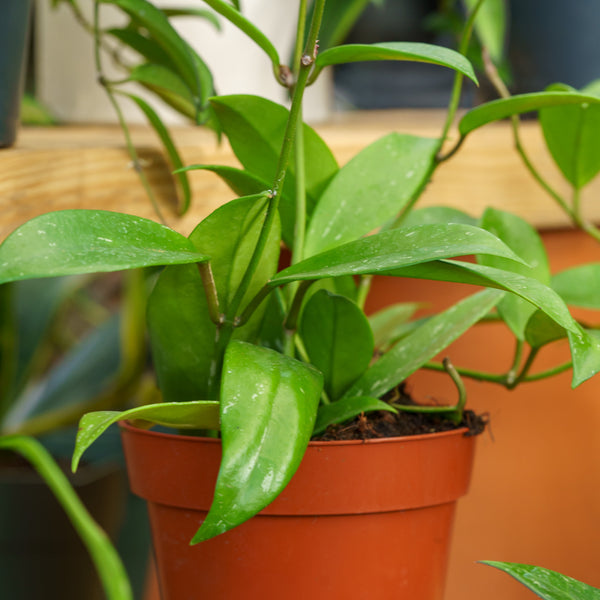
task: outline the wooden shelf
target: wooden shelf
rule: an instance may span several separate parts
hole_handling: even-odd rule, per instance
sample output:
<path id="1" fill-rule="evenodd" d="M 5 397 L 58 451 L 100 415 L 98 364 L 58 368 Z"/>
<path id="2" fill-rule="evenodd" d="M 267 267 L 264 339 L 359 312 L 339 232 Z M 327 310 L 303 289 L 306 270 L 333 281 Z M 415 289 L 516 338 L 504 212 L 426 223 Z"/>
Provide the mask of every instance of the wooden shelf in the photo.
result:
<path id="1" fill-rule="evenodd" d="M 0 239 L 4 237 L 17 226 L 41 212 L 71 208 L 98 208 L 121 211 L 155 219 L 155 213 L 130 163 L 121 131 L 115 126 L 60 126 L 48 128 L 23 128 L 15 148 L 0 150 Z M 458 154 L 439 168 L 423 196 L 421 206 L 438 204 L 455 206 L 478 216 L 486 206 L 498 207 L 521 215 L 539 228 L 556 228 L 568 225 L 567 219 L 524 169 L 512 146 L 511 132 L 507 123 L 498 123 L 471 134 Z M 443 115 L 441 111 L 375 111 L 341 114 L 331 121 L 315 127 L 332 148 L 340 163 L 344 163 L 369 143 L 392 130 L 434 137 L 439 134 Z M 168 168 L 160 153 L 160 146 L 151 130 L 141 127 L 133 127 L 133 137 L 170 226 L 183 233 L 188 234 L 200 219 L 234 195 L 214 174 L 198 171 L 190 173 L 193 193 L 192 208 L 184 218 L 177 217 L 174 207 L 175 192 Z M 199 128 L 174 128 L 173 133 L 185 163 L 225 164 L 236 165 L 236 160 L 227 144 L 218 146 L 212 133 Z M 537 166 L 557 189 L 566 194 L 569 190 L 546 152 L 537 123 L 523 123 L 523 140 Z M 596 204 L 588 209 L 587 217 L 596 220 L 600 218 L 600 205 Z M 586 189 L 584 198 L 592 197 L 600 191 L 600 181 Z"/>

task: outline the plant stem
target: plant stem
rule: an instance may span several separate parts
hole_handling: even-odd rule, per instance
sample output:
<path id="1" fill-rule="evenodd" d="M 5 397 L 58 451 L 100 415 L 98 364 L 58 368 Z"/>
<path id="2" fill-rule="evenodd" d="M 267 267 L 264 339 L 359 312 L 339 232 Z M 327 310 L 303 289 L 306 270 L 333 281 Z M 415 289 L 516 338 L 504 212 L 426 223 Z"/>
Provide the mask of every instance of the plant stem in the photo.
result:
<path id="1" fill-rule="evenodd" d="M 480 381 L 484 381 L 506 385 L 506 375 L 501 375 L 493 374 L 475 370 L 455 367 L 456 372 L 461 376 Z M 447 371 L 443 364 L 431 362 L 424 364 L 422 368 L 434 371 Z"/>
<path id="2" fill-rule="evenodd" d="M 158 219 L 163 224 L 167 223 L 161 211 L 153 191 L 141 165 L 140 159 L 133 143 L 127 123 L 110 85 L 104 75 L 102 66 L 101 47 L 101 33 L 99 25 L 99 1 L 94 1 L 94 19 L 93 23 L 94 39 L 94 55 L 98 81 L 105 90 L 109 100 L 114 109 L 125 138 L 127 149 L 133 165 L 134 169 L 138 175 L 146 193 L 148 195 Z"/>
<path id="3" fill-rule="evenodd" d="M 571 369 L 573 365 L 572 360 L 547 370 L 543 371 L 533 374 L 524 376 L 520 382 L 523 383 L 528 382 L 532 382 L 544 379 L 562 373 Z"/>
<path id="4" fill-rule="evenodd" d="M 198 263 L 198 267 L 206 297 L 208 310 L 211 321 L 217 325 L 222 322 L 223 317 L 220 310 L 219 300 L 210 262 L 206 262 L 202 263 Z"/>
<path id="5" fill-rule="evenodd" d="M 41 444 L 33 439 L 22 436 L 8 436 L 0 438 L 0 448 L 16 452 L 20 454 L 31 463 L 51 490 L 63 508 L 78 534 L 85 545 L 93 561 L 105 591 L 108 600 L 133 600 L 133 594 L 124 567 L 118 555 L 107 536 L 90 515 L 73 489 L 67 478 Z"/>

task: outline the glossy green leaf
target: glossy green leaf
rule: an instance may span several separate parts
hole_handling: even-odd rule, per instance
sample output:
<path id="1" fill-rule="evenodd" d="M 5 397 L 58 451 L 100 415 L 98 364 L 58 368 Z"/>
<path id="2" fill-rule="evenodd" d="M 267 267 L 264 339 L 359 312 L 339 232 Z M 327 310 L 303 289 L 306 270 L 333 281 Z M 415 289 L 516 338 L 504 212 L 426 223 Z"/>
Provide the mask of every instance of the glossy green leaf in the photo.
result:
<path id="1" fill-rule="evenodd" d="M 135 102 L 145 115 L 148 121 L 161 140 L 163 147 L 169 158 L 172 168 L 175 170 L 181 169 L 183 162 L 167 128 L 165 126 L 160 118 L 150 105 L 140 98 L 133 95 L 127 95 L 131 100 Z M 187 174 L 183 171 L 179 171 L 174 175 L 175 180 L 178 184 L 180 199 L 178 212 L 181 215 L 185 214 L 189 208 L 191 199 L 191 190 Z"/>
<path id="2" fill-rule="evenodd" d="M 215 27 L 219 32 L 221 29 L 221 24 L 220 22 L 213 12 L 208 10 L 189 7 L 171 7 L 159 6 L 160 10 L 169 18 L 184 17 L 196 17 L 206 21 Z"/>
<path id="3" fill-rule="evenodd" d="M 573 368 L 572 387 L 575 388 L 593 376 L 600 372 L 600 333 L 596 330 L 588 330 L 583 329 L 579 332 L 568 331 L 569 342 L 573 364 Z"/>
<path id="4" fill-rule="evenodd" d="M 399 268 L 442 258 L 482 253 L 499 255 L 519 261 L 520 260 L 512 251 L 493 235 L 481 229 L 461 224 L 451 224 L 445 225 L 433 224 L 390 230 L 348 243 L 304 260 L 280 272 L 269 283 L 274 286 L 281 285 L 292 281 L 365 274 L 385 274 Z"/>
<path id="5" fill-rule="evenodd" d="M 420 327 L 405 337 L 372 365 L 365 373 L 346 393 L 344 397 L 361 396 L 381 397 L 400 383 L 444 349 L 490 311 L 502 297 L 503 293 L 496 290 L 486 290 L 468 297 L 445 311 L 431 318 Z"/>
<path id="6" fill-rule="evenodd" d="M 463 137 L 478 128 L 492 122 L 504 119 L 510 116 L 557 106 L 584 104 L 600 104 L 600 99 L 590 95 L 572 92 L 540 92 L 513 96 L 509 98 L 491 101 L 474 108 L 467 112 L 459 122 L 459 133 Z"/>
<path id="7" fill-rule="evenodd" d="M 256 26 L 242 15 L 239 9 L 222 0 L 204 0 L 205 3 L 235 26 L 245 33 L 251 39 L 265 52 L 271 61 L 274 72 L 277 74 L 281 62 L 276 49 L 264 33 L 259 30 Z"/>
<path id="8" fill-rule="evenodd" d="M 353 419 L 363 413 L 378 411 L 386 411 L 396 413 L 398 411 L 387 403 L 375 398 L 363 396 L 364 397 L 353 397 L 345 398 L 327 405 L 320 406 L 318 411 L 313 434 L 318 435 L 322 434 L 330 425 L 343 423 Z"/>
<path id="9" fill-rule="evenodd" d="M 402 303 L 389 306 L 369 316 L 369 322 L 373 333 L 375 348 L 379 349 L 388 345 L 404 333 L 407 323 L 418 309 L 422 306 L 417 303 Z"/>
<path id="10" fill-rule="evenodd" d="M 221 426 L 223 453 L 213 503 L 204 522 L 192 541 L 197 543 L 223 533 L 249 519 L 275 499 L 288 483 L 301 461 L 313 431 L 317 408 L 322 386 L 322 375 L 309 365 L 269 349 L 233 340 L 225 352 L 221 397 Z"/>
<path id="11" fill-rule="evenodd" d="M 494 234 L 505 243 L 519 256 L 524 259 L 527 265 L 520 264 L 499 257 L 487 256 L 482 256 L 477 259 L 480 264 L 515 272 L 538 280 L 546 285 L 550 285 L 550 269 L 547 255 L 542 241 L 536 230 L 523 219 L 510 213 L 491 208 L 487 208 L 480 221 L 480 226 Z M 500 315 L 518 339 L 524 340 L 526 326 L 535 309 L 530 303 L 513 295 L 507 295 L 499 304 L 497 308 Z"/>
<path id="12" fill-rule="evenodd" d="M 591 263 L 565 270 L 553 276 L 551 286 L 569 306 L 570 305 L 594 309 L 600 309 L 600 263 Z"/>
<path id="13" fill-rule="evenodd" d="M 490 57 L 495 64 L 499 64 L 504 59 L 504 45 L 506 37 L 507 6 L 505 0 L 485 0 L 481 6 L 475 19 L 474 26 L 475 31 L 482 45 L 488 50 Z M 470 11 L 474 9 L 479 0 L 464 0 Z"/>
<path id="14" fill-rule="evenodd" d="M 330 400 L 337 400 L 344 392 L 367 368 L 373 356 L 374 346 L 373 335 L 368 321 L 361 309 L 352 301 L 343 296 L 333 294 L 321 289 L 309 299 L 304 308 L 299 326 L 299 332 L 311 363 L 323 373 L 325 390 Z"/>
<path id="15" fill-rule="evenodd" d="M 466 76 L 477 84 L 477 79 L 470 63 L 465 57 L 453 50 L 440 46 L 415 42 L 383 42 L 374 44 L 353 44 L 343 45 L 328 49 L 318 55 L 315 64 L 317 71 L 327 66 L 346 63 L 368 61 L 397 60 L 429 63 L 447 67 L 459 72 Z"/>
<path id="16" fill-rule="evenodd" d="M 278 160 L 289 112 L 285 107 L 256 96 L 238 95 L 236 96 L 222 96 L 211 100 L 218 121 L 222 129 L 227 136 L 235 154 L 246 170 L 260 179 L 269 182 L 269 188 L 273 185 L 276 175 Z M 325 143 L 311 127 L 304 125 L 305 178 L 307 197 L 307 215 L 311 215 L 316 202 L 331 178 L 338 170 L 337 164 L 331 152 Z M 280 211 L 284 241 L 291 247 L 295 220 L 295 190 L 296 182 L 294 152 L 292 152 L 280 202 Z"/>
<path id="17" fill-rule="evenodd" d="M 398 269 L 387 273 L 395 276 L 446 281 L 496 288 L 511 292 L 526 300 L 543 311 L 560 325 L 577 334 L 581 329 L 570 314 L 566 305 L 558 295 L 551 288 L 532 278 L 516 273 L 462 261 L 446 260 L 440 260 Z"/>
<path id="18" fill-rule="evenodd" d="M 123 420 L 138 420 L 150 423 L 181 429 L 219 429 L 219 403 L 215 401 L 193 401 L 191 402 L 178 402 L 147 405 L 123 411 L 102 411 L 92 412 L 84 415 L 80 421 L 72 461 L 72 470 L 76 471 L 83 453 L 110 425 Z"/>
<path id="19" fill-rule="evenodd" d="M 401 226 L 410 226 L 440 223 L 459 223 L 476 226 L 478 225 L 478 219 L 475 218 L 462 211 L 452 207 L 440 206 L 433 206 L 412 210 L 403 221 Z"/>
<path id="20" fill-rule="evenodd" d="M 531 316 L 527 323 L 524 333 L 524 340 L 533 348 L 539 348 L 545 345 L 566 337 L 567 333 L 565 329 L 559 325 L 544 313 L 537 309 Z"/>
<path id="21" fill-rule="evenodd" d="M 547 146 L 554 160 L 567 180 L 576 188 L 581 188 L 591 181 L 600 171 L 600 149 L 597 142 L 600 135 L 600 105 L 584 104 L 557 107 L 540 110 L 539 115 L 540 122 Z M 600 82 L 596 81 L 581 90 L 581 94 L 594 96 L 600 99 Z M 578 93 L 576 89 L 560 84 L 548 87 L 549 91 Z"/>
<path id="22" fill-rule="evenodd" d="M 95 210 L 66 210 L 48 213 L 30 220 L 7 237 L 0 247 L 0 283 L 31 278 L 113 271 L 149 266 L 206 262 L 208 256 L 201 254 L 187 238 L 163 225 L 139 217 L 107 211 Z"/>
<path id="23" fill-rule="evenodd" d="M 200 76 L 194 56 L 188 44 L 178 34 L 162 11 L 147 0 L 99 0 L 104 4 L 115 5 L 128 14 L 137 25 L 147 30 L 149 34 L 162 48 L 170 58 L 188 87 L 196 92 L 198 109 L 202 106 L 199 91 L 201 87 Z"/>
<path id="24" fill-rule="evenodd" d="M 205 293 L 198 271 L 194 267 L 167 268 L 161 274 L 150 297 L 148 307 L 148 323 L 152 349 L 159 386 L 166 400 L 191 400 L 210 397 L 211 379 L 216 376 L 215 325 L 210 319 Z M 266 209 L 266 199 L 259 195 L 237 199 L 220 207 L 199 224 L 190 237 L 196 248 L 210 253 L 212 270 L 222 312 L 226 311 L 245 273 L 260 231 Z M 279 251 L 279 230 L 277 224 L 271 232 L 262 260 L 241 305 L 242 310 L 249 298 L 255 295 L 276 269 Z M 235 329 L 235 335 L 246 340 L 253 339 L 257 333 L 266 305 L 262 305 L 246 325 Z"/>
<path id="25" fill-rule="evenodd" d="M 492 561 L 481 561 L 483 564 L 494 567 L 510 575 L 544 600 L 600 600 L 600 590 L 570 577 L 561 574 L 541 567 L 523 564 Z"/>
<path id="26" fill-rule="evenodd" d="M 366 147 L 337 172 L 320 198 L 312 216 L 306 233 L 305 256 L 312 255 L 361 237 L 380 227 L 395 217 L 413 197 L 417 190 L 421 188 L 429 174 L 439 145 L 437 140 L 395 133 L 391 133 Z"/>
<path id="27" fill-rule="evenodd" d="M 215 165 L 200 165 L 192 165 L 184 168 L 185 171 L 196 170 L 204 170 L 212 172 L 218 176 L 228 185 L 231 190 L 239 196 L 246 196 L 260 193 L 269 189 L 270 184 L 249 172 L 234 167 Z"/>

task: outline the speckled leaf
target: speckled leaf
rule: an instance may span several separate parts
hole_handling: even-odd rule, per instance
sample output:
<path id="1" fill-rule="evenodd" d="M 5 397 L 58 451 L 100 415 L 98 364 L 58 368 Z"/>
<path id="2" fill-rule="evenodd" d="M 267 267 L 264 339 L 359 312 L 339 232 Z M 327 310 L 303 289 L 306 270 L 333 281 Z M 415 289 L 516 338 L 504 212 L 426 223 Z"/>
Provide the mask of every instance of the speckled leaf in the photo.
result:
<path id="1" fill-rule="evenodd" d="M 591 95 L 572 92 L 555 92 L 551 91 L 517 95 L 504 99 L 494 100 L 478 106 L 467 112 L 459 122 L 459 132 L 463 137 L 478 128 L 492 122 L 504 119 L 513 115 L 536 111 L 549 107 L 583 104 L 600 104 L 600 99 Z"/>
<path id="2" fill-rule="evenodd" d="M 546 285 L 550 285 L 550 269 L 547 255 L 542 241 L 536 230 L 523 219 L 510 213 L 492 208 L 487 208 L 480 221 L 480 226 L 494 234 L 505 243 L 519 256 L 526 261 L 525 265 L 494 256 L 478 256 L 478 262 L 484 265 L 515 272 L 538 280 Z M 506 296 L 499 304 L 497 308 L 500 315 L 517 338 L 523 341 L 527 323 L 536 309 L 528 302 L 512 294 Z"/>
<path id="3" fill-rule="evenodd" d="M 322 376 L 317 370 L 306 364 L 272 350 L 233 340 L 225 351 L 220 408 L 223 454 L 213 502 L 207 517 L 191 543 L 198 543 L 225 532 L 249 519 L 275 499 L 287 484 L 299 465 L 312 434 L 322 385 Z"/>
<path id="4" fill-rule="evenodd" d="M 587 584 L 553 571 L 541 567 L 523 564 L 492 561 L 481 561 L 483 564 L 494 567 L 510 575 L 544 600 L 600 600 L 600 589 L 594 588 Z"/>
<path id="5" fill-rule="evenodd" d="M 76 444 L 72 459 L 72 470 L 76 471 L 81 457 L 87 448 L 112 424 L 122 420 L 137 420 L 176 428 L 201 429 L 219 429 L 219 403 L 215 401 L 195 401 L 188 402 L 162 403 L 142 406 L 124 411 L 102 411 L 92 412 L 84 415 L 80 421 L 76 440 Z"/>
<path id="6" fill-rule="evenodd" d="M 411 210 L 410 212 L 402 222 L 402 226 L 410 226 L 439 223 L 459 223 L 476 226 L 479 223 L 477 219 L 462 211 L 452 207 L 442 206 L 432 206 Z"/>
<path id="7" fill-rule="evenodd" d="M 350 242 L 306 259 L 280 272 L 269 283 L 275 286 L 299 280 L 317 279 L 347 275 L 372 274 L 384 274 L 399 268 L 443 258 L 473 254 L 493 254 L 520 261 L 518 257 L 503 243 L 487 231 L 471 226 L 459 224 L 433 224 L 390 230 Z"/>
<path id="8" fill-rule="evenodd" d="M 94 210 L 68 210 L 48 213 L 30 220 L 7 237 L 0 247 L 0 283 L 17 280 L 75 274 L 115 271 L 147 266 L 198 263 L 207 261 L 208 255 L 199 252 L 187 238 L 167 227 L 146 219 L 114 212 Z"/>
<path id="9" fill-rule="evenodd" d="M 600 263 L 591 263 L 568 269 L 563 271 L 553 276 L 551 286 L 563 299 L 569 305 L 595 309 L 600 309 Z"/>
<path id="10" fill-rule="evenodd" d="M 597 142 L 600 135 L 600 105 L 587 103 L 574 106 L 564 106 L 544 109 L 539 112 L 540 122 L 547 146 L 555 162 L 567 180 L 576 188 L 581 188 L 591 181 L 600 171 L 600 148 Z M 591 95 L 600 98 L 600 81 L 595 81 L 581 90 L 581 94 Z M 546 89 L 549 91 L 578 93 L 574 88 L 561 84 L 555 84 Z"/>
<path id="11" fill-rule="evenodd" d="M 600 333 L 596 330 L 587 330 L 583 329 L 578 333 L 569 331 L 568 336 L 573 364 L 573 368 L 572 387 L 574 388 L 589 379 L 600 371 Z"/>
<path id="12" fill-rule="evenodd" d="M 341 168 L 331 181 L 319 200 L 311 219 L 306 233 L 305 256 L 310 256 L 360 237 L 380 227 L 397 215 L 423 184 L 430 171 L 439 144 L 437 140 L 395 133 L 391 133 L 368 146 Z"/>
<path id="13" fill-rule="evenodd" d="M 320 290 L 309 299 L 304 308 L 299 325 L 299 332 L 311 363 L 323 373 L 325 391 L 331 400 L 337 400 L 352 383 L 365 372 L 373 356 L 374 345 L 372 332 L 368 321 L 362 310 L 352 301 L 343 296 L 332 294 L 324 290 Z"/>
<path id="14" fill-rule="evenodd" d="M 381 397 L 388 391 L 392 389 L 441 351 L 489 312 L 501 298 L 503 294 L 496 290 L 485 290 L 469 297 L 430 319 L 417 329 L 405 337 L 372 365 L 365 373 L 346 393 L 344 397 L 362 396 Z"/>
<path id="15" fill-rule="evenodd" d="M 327 405 L 320 406 L 318 411 L 313 434 L 318 435 L 324 433 L 329 425 L 343 423 L 352 419 L 363 413 L 375 411 L 386 411 L 396 413 L 398 411 L 387 403 L 375 398 L 365 396 L 361 397 L 355 397 L 345 398 Z"/>
<path id="16" fill-rule="evenodd" d="M 337 46 L 326 50 L 317 56 L 316 69 L 319 70 L 326 66 L 346 63 L 368 61 L 397 60 L 430 63 L 450 68 L 461 73 L 477 83 L 477 79 L 471 64 L 464 56 L 453 50 L 440 46 L 414 42 L 383 42 L 374 44 L 352 44 Z"/>
<path id="17" fill-rule="evenodd" d="M 386 346 L 404 332 L 408 321 L 421 306 L 419 303 L 402 303 L 387 307 L 369 316 L 369 320 L 374 338 L 375 348 L 381 348 Z"/>

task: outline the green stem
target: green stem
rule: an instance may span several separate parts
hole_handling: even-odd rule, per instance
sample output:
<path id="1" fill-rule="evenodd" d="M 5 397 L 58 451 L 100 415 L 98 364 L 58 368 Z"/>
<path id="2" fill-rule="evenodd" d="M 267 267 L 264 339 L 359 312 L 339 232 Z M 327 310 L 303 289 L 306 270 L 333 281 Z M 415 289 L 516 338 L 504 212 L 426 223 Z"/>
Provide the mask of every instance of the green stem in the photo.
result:
<path id="1" fill-rule="evenodd" d="M 456 372 L 461 376 L 480 381 L 485 381 L 505 385 L 506 383 L 506 376 L 488 373 L 476 370 L 455 367 Z M 440 363 L 428 362 L 421 367 L 428 370 L 445 372 L 446 368 Z"/>
<path id="2" fill-rule="evenodd" d="M 515 352 L 512 364 L 510 369 L 506 377 L 506 381 L 508 386 L 513 385 L 517 378 L 517 373 L 522 357 L 523 350 L 524 346 L 524 341 L 517 339 L 516 342 Z"/>
<path id="3" fill-rule="evenodd" d="M 294 73 L 298 73 L 300 69 L 306 27 L 307 7 L 307 0 L 300 0 L 299 5 L 297 27 L 292 66 Z"/>
<path id="4" fill-rule="evenodd" d="M 202 281 L 203 286 L 205 293 L 209 315 L 212 322 L 218 325 L 222 320 L 217 290 L 210 262 L 206 262 L 202 263 L 198 263 L 198 268 Z"/>
<path id="5" fill-rule="evenodd" d="M 572 360 L 547 370 L 543 371 L 533 374 L 525 376 L 521 379 L 521 383 L 538 381 L 547 378 L 560 374 L 571 369 L 573 365 Z"/>
<path id="6" fill-rule="evenodd" d="M 506 387 L 509 389 L 514 389 L 517 385 L 523 381 L 531 367 L 539 351 L 539 348 L 531 348 L 529 353 L 521 370 L 514 380 L 511 382 L 507 382 Z"/>
<path id="7" fill-rule="evenodd" d="M 18 453 L 31 463 L 51 490 L 63 508 L 78 534 L 85 545 L 93 561 L 105 591 L 108 600 L 132 600 L 133 596 L 126 572 L 118 555 L 105 533 L 92 518 L 71 486 L 67 478 L 40 443 L 33 439 L 22 436 L 7 436 L 0 439 L 0 448 Z"/>
<path id="8" fill-rule="evenodd" d="M 291 263 L 294 264 L 303 260 L 306 223 L 306 193 L 305 170 L 304 143 L 304 134 L 302 124 L 302 111 L 300 110 L 298 116 L 298 122 L 296 131 L 295 146 L 296 192 L 295 215 L 294 238 Z"/>
<path id="9" fill-rule="evenodd" d="M 93 23 L 94 37 L 94 55 L 98 81 L 105 90 L 108 98 L 117 116 L 119 123 L 124 135 L 127 148 L 133 167 L 137 174 L 158 218 L 163 225 L 167 223 L 160 209 L 147 177 L 143 170 L 138 154 L 133 143 L 127 123 L 110 85 L 107 81 L 103 73 L 101 52 L 101 32 L 99 26 L 99 1 L 94 2 L 94 19 Z"/>

